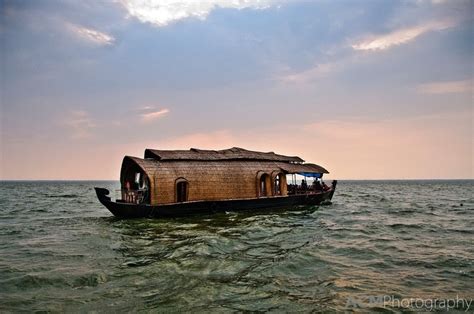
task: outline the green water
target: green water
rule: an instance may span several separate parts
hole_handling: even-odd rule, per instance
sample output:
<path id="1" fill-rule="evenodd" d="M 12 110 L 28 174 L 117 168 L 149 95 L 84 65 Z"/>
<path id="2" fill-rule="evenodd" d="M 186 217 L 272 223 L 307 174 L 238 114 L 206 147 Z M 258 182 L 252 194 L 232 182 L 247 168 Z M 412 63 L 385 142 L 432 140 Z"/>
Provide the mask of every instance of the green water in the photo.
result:
<path id="1" fill-rule="evenodd" d="M 120 220 L 115 218 L 96 201 L 93 186 L 102 186 L 113 190 L 119 187 L 116 182 L 0 182 L 0 312 L 35 311 L 194 311 L 198 312 L 257 311 L 294 312 L 357 310 L 399 311 L 403 308 L 371 301 L 370 296 L 390 295 L 399 298 L 474 298 L 474 216 L 473 181 L 341 181 L 331 205 L 287 211 L 229 213 L 191 218 Z M 457 311 L 474 310 L 474 304 L 469 308 L 458 306 Z"/>

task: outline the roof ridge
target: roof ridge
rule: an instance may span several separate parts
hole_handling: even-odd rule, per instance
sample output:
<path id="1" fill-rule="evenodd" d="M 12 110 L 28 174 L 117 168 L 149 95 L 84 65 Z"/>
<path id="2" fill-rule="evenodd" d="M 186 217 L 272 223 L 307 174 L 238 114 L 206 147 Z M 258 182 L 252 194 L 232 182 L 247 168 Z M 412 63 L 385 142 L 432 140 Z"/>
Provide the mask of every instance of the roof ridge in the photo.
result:
<path id="1" fill-rule="evenodd" d="M 208 150 L 195 148 L 191 148 L 188 150 L 171 150 L 145 149 L 145 158 L 154 158 L 158 160 L 232 160 L 237 159 L 278 161 L 295 162 L 305 162 L 300 157 L 294 156 L 289 156 L 273 153 L 275 152 L 262 152 L 249 150 L 238 147 L 227 148 L 229 149 L 215 150 Z"/>

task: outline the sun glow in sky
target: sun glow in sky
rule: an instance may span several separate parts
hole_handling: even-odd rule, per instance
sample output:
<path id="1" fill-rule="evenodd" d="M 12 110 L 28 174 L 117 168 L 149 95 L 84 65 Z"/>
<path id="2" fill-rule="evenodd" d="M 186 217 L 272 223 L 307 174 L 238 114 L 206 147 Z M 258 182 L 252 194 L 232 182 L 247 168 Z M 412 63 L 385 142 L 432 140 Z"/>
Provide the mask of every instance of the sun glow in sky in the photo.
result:
<path id="1" fill-rule="evenodd" d="M 170 149 L 206 148 L 221 149 L 237 146 L 249 149 L 301 156 L 305 160 L 322 165 L 331 172 L 331 179 L 473 178 L 473 6 L 473 1 L 433 1 L 429 0 L 399 1 L 208 0 L 204 1 L 167 0 L 71 1 L 6 1 L 0 2 L 1 157 L 0 179 L 118 179 L 123 155 L 143 156 L 145 148 Z"/>

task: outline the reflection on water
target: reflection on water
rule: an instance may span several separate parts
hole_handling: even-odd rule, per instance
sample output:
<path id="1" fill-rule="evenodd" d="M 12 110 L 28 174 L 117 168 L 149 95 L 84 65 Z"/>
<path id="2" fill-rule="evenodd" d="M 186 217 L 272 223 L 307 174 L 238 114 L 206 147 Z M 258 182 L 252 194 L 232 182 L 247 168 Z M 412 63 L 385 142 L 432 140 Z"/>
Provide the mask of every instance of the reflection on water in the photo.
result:
<path id="1" fill-rule="evenodd" d="M 472 298 L 474 294 L 474 216 L 473 181 L 367 182 L 341 182 L 331 205 L 316 207 L 306 207 L 291 211 L 229 213 L 188 218 L 120 220 L 114 217 L 96 201 L 92 187 L 98 185 L 116 189 L 118 185 L 113 182 L 1 182 L 0 207 L 0 287 L 0 310 L 90 311 L 105 308 L 122 311 L 151 309 L 168 310 L 221 310 L 280 311 L 347 310 L 348 298 L 362 300 L 361 307 L 382 310 L 381 305 L 364 301 L 367 296 L 394 295 L 399 297 L 444 298 L 455 296 Z"/>

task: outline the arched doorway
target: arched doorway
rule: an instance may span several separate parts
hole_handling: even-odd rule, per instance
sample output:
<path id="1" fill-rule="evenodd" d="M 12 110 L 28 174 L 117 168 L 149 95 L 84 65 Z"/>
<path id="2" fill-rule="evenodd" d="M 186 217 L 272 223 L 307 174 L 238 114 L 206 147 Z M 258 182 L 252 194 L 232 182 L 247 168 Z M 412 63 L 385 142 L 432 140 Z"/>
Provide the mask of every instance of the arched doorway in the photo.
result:
<path id="1" fill-rule="evenodd" d="M 287 183 L 285 174 L 281 172 L 276 171 L 272 173 L 272 186 L 273 190 L 272 191 L 273 195 L 278 196 L 287 194 L 287 187 L 286 185 Z"/>
<path id="2" fill-rule="evenodd" d="M 189 184 L 187 180 L 183 178 L 180 178 L 176 180 L 176 202 L 184 202 L 188 201 L 189 189 Z"/>
<path id="3" fill-rule="evenodd" d="M 257 175 L 257 196 L 260 197 L 266 197 L 271 195 L 271 181 L 270 177 L 267 173 L 261 172 L 260 171 Z"/>
<path id="4" fill-rule="evenodd" d="M 274 189 L 273 194 L 276 195 L 282 195 L 281 182 L 282 184 L 281 175 L 279 174 L 277 174 L 274 179 Z"/>
<path id="5" fill-rule="evenodd" d="M 281 176 L 277 175 L 274 180 L 274 189 L 273 194 L 276 195 L 281 195 L 281 192 L 280 187 L 281 189 L 280 182 L 280 177 Z"/>

